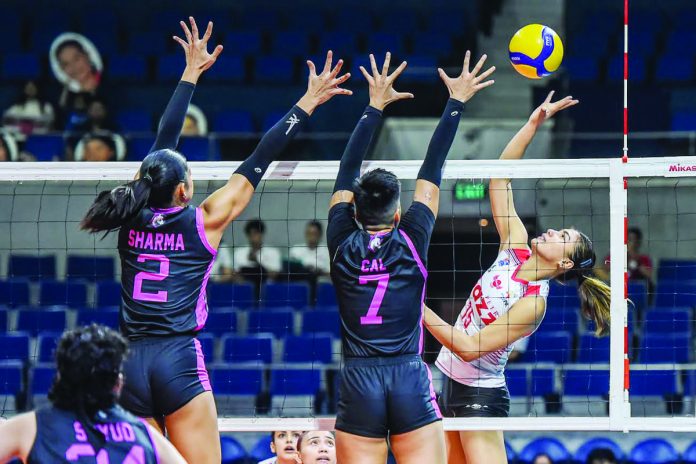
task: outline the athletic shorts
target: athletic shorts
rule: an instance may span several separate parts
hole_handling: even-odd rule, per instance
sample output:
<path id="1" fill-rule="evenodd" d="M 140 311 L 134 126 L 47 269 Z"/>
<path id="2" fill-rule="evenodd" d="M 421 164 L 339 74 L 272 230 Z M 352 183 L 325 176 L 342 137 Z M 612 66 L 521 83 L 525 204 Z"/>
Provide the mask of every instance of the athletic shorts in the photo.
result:
<path id="1" fill-rule="evenodd" d="M 201 393 L 211 391 L 211 387 L 200 343 L 194 336 L 186 335 L 167 337 L 153 337 L 135 340 L 129 343 L 129 353 L 123 367 L 125 383 L 119 402 L 125 409 L 139 417 L 158 418 L 172 414 Z"/>
<path id="2" fill-rule="evenodd" d="M 509 417 L 510 398 L 507 387 L 489 388 L 475 387 L 464 385 L 446 376 L 443 389 L 438 402 L 444 416 L 447 417 Z"/>
<path id="3" fill-rule="evenodd" d="M 441 419 L 440 413 L 432 384 L 430 371 L 419 355 L 406 355 L 390 358 L 350 358 L 345 360 L 341 373 L 336 429 L 355 435 L 374 438 L 385 438 L 389 435 L 403 434 L 417 429 Z"/>

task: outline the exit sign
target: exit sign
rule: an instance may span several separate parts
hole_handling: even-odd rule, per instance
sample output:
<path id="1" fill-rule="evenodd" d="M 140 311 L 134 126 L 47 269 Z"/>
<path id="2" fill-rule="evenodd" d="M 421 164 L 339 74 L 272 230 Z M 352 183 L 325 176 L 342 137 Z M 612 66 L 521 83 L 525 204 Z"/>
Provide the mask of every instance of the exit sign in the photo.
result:
<path id="1" fill-rule="evenodd" d="M 459 182 L 455 184 L 454 191 L 454 197 L 456 201 L 481 200 L 486 197 L 486 185 L 482 183 L 466 182 Z"/>

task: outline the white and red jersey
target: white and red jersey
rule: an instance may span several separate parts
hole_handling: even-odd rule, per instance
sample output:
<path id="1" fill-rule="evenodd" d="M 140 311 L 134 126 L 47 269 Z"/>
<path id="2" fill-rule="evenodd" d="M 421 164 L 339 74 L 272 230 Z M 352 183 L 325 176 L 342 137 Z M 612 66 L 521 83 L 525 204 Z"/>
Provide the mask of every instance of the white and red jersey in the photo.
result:
<path id="1" fill-rule="evenodd" d="M 521 265 L 529 259 L 531 252 L 527 249 L 507 249 L 500 252 L 494 264 L 483 274 L 474 287 L 454 326 L 458 330 L 463 331 L 468 335 L 473 336 L 507 312 L 517 301 L 526 296 L 540 296 L 544 298 L 548 297 L 549 287 L 548 280 L 529 282 L 516 276 Z M 505 386 L 504 370 L 515 339 L 510 341 L 510 345 L 498 351 L 487 353 L 471 363 L 464 361 L 443 346 L 436 361 L 437 367 L 450 378 L 465 385 L 476 387 L 492 388 Z"/>

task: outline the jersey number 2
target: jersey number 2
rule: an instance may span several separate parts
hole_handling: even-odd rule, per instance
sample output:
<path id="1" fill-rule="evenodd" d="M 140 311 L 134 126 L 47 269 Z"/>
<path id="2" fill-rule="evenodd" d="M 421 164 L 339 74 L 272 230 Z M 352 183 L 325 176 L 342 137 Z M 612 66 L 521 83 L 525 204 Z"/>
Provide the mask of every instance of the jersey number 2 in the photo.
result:
<path id="1" fill-rule="evenodd" d="M 368 282 L 377 281 L 377 287 L 366 316 L 362 316 L 360 319 L 361 325 L 375 325 L 382 324 L 382 317 L 377 315 L 381 306 L 388 286 L 389 278 L 389 274 L 376 274 L 374 275 L 361 275 L 359 278 L 359 284 L 364 285 L 368 283 Z"/>
<path id="2" fill-rule="evenodd" d="M 143 280 L 160 281 L 164 280 L 169 274 L 170 264 L 169 260 L 165 255 L 147 254 L 140 254 L 136 260 L 141 263 L 150 260 L 155 261 L 159 261 L 160 265 L 159 272 L 156 273 L 143 271 L 136 274 L 134 282 L 133 297 L 134 300 L 153 302 L 167 302 L 168 292 L 162 290 L 155 293 L 150 293 L 142 291 Z"/>

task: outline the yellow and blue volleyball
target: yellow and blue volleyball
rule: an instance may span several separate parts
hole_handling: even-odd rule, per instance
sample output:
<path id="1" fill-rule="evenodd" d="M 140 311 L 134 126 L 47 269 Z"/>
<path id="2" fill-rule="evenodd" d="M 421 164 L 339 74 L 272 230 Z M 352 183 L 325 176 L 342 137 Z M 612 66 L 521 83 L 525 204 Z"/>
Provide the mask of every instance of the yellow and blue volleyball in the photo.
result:
<path id="1" fill-rule="evenodd" d="M 561 39 L 553 29 L 540 24 L 530 24 L 518 30 L 513 36 L 509 44 L 509 56 L 512 66 L 522 75 L 531 79 L 540 79 L 551 74 L 559 68 L 562 60 L 564 51 Z"/>

